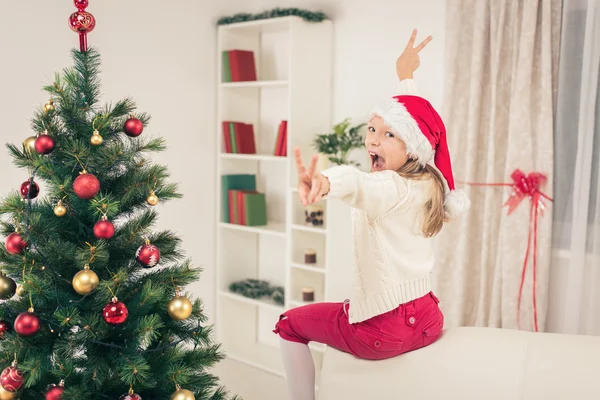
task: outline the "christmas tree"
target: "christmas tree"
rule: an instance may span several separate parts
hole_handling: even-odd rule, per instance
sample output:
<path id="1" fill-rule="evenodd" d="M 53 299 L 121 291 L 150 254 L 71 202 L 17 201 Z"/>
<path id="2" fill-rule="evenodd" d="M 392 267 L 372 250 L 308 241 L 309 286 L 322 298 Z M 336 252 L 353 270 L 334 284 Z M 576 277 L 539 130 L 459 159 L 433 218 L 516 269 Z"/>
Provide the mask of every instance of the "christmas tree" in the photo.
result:
<path id="1" fill-rule="evenodd" d="M 224 399 L 228 394 L 208 369 L 222 359 L 219 345 L 211 340 L 211 327 L 204 324 L 206 319 L 199 298 L 192 302 L 182 288 L 199 278 L 200 271 L 184 256 L 181 240 L 172 231 L 152 231 L 157 218 L 156 204 L 180 197 L 176 184 L 170 183 L 168 169 L 150 161 L 150 154 L 166 149 L 164 138 L 151 138 L 147 132 L 150 115 L 138 111 L 133 100 L 125 99 L 106 105 L 100 105 L 100 58 L 96 49 L 88 48 L 85 34 L 96 24 L 92 16 L 84 10 L 88 0 L 74 0 L 79 9 L 71 18 L 71 25 L 80 35 L 80 49 L 72 51 L 73 67 L 64 70 L 46 87 L 50 100 L 36 111 L 32 119 L 33 134 L 20 145 L 8 144 L 9 152 L 26 179 L 18 191 L 9 194 L 0 202 L 1 228 L 6 244 L 0 247 L 0 298 L 3 302 L 0 316 L 0 399 L 132 399 L 157 400 Z"/>

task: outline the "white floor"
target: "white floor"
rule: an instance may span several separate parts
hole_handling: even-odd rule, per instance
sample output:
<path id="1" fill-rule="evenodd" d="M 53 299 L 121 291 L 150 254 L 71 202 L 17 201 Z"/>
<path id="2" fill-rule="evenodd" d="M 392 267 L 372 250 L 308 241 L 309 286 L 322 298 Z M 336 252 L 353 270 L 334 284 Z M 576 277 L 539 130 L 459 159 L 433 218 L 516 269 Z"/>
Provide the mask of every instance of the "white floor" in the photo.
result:
<path id="1" fill-rule="evenodd" d="M 244 364 L 231 360 L 226 359 L 219 363 L 212 372 L 221 379 L 221 384 L 228 389 L 230 393 L 238 395 L 244 400 L 289 400 L 286 384 L 283 378 L 252 368 Z"/>

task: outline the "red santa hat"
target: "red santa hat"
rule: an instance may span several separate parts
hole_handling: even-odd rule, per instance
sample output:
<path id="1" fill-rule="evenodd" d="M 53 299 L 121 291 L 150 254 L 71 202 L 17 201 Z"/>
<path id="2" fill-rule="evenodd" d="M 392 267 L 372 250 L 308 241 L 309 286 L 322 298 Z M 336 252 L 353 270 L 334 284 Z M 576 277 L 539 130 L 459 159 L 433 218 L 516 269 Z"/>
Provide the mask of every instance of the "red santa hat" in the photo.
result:
<path id="1" fill-rule="evenodd" d="M 440 116 L 428 101 L 418 96 L 408 95 L 398 95 L 377 106 L 372 110 L 371 117 L 375 115 L 380 116 L 388 127 L 403 140 L 406 146 L 408 156 L 419 161 L 423 165 L 430 164 L 437 168 L 445 179 L 445 189 L 446 189 L 444 206 L 447 214 L 452 219 L 469 209 L 470 201 L 462 190 L 456 191 L 452 172 L 451 161 L 448 149 L 445 126 Z"/>

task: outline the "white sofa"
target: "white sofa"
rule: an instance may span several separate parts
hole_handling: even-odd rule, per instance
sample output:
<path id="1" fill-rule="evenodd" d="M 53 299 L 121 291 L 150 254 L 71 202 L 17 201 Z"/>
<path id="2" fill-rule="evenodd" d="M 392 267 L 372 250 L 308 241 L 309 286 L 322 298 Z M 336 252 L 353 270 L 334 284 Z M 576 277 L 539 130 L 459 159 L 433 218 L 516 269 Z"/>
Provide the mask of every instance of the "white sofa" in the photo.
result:
<path id="1" fill-rule="evenodd" d="M 324 356 L 317 400 L 367 400 L 374 399 L 428 400 L 432 399 L 463 400 L 569 400 L 600 399 L 600 337 L 527 332 L 501 329 L 463 327 L 445 331 L 437 342 L 428 347 L 391 359 L 380 361 L 359 360 L 353 356 L 328 348 Z"/>

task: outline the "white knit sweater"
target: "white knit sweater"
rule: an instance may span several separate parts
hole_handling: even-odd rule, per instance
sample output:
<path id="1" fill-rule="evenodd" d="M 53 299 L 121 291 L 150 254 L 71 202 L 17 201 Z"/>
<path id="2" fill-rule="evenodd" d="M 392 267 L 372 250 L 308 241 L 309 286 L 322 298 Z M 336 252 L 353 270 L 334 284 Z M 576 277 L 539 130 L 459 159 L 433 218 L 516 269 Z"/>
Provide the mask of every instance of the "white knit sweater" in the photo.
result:
<path id="1" fill-rule="evenodd" d="M 434 262 L 432 239 L 424 237 L 421 227 L 425 202 L 430 198 L 433 185 L 432 180 L 412 180 L 404 178 L 390 170 L 368 173 L 363 172 L 351 166 L 337 166 L 321 172 L 330 180 L 330 190 L 326 197 L 339 199 L 352 207 L 353 239 L 355 269 L 354 290 L 350 297 L 349 319 L 350 323 L 357 323 L 394 309 L 402 304 L 425 295 L 431 291 L 430 275 Z M 412 81 L 402 81 L 401 86 L 401 93 L 416 94 L 416 87 Z"/>

